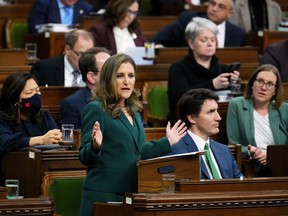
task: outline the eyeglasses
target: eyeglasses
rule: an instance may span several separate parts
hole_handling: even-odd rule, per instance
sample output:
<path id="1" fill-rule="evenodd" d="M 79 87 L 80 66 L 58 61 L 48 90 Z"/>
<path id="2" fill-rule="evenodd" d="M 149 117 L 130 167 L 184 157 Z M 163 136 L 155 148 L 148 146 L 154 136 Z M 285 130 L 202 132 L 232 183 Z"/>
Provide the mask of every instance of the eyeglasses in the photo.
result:
<path id="1" fill-rule="evenodd" d="M 129 9 L 128 9 L 126 13 L 127 16 L 132 16 L 130 15 L 137 16 L 138 15 L 138 11 L 133 11 Z"/>
<path id="2" fill-rule="evenodd" d="M 275 87 L 277 85 L 271 82 L 266 82 L 262 79 L 255 79 L 254 82 L 260 87 L 264 87 L 262 86 L 266 85 L 266 89 L 271 90 L 273 90 Z"/>
<path id="3" fill-rule="evenodd" d="M 83 54 L 83 52 L 76 52 L 74 49 L 70 48 L 73 53 L 78 57 L 81 57 Z"/>

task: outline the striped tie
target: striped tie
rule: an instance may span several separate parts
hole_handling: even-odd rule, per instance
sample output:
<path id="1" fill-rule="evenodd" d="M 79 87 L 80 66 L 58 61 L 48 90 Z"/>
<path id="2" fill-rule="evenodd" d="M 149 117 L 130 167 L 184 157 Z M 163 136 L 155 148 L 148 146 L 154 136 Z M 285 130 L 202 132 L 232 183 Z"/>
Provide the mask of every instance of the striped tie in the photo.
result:
<path id="1" fill-rule="evenodd" d="M 64 24 L 71 25 L 72 23 L 73 9 L 71 12 L 71 7 L 65 6 L 64 8 L 63 6 L 64 15 L 62 20 L 62 24 Z"/>
<path id="2" fill-rule="evenodd" d="M 75 70 L 72 72 L 73 76 L 72 86 L 78 86 L 78 82 L 77 81 L 78 77 L 80 74 L 79 70 Z"/>
<path id="3" fill-rule="evenodd" d="M 206 151 L 205 155 L 206 161 L 209 167 L 213 177 L 213 179 L 220 179 L 220 177 L 218 173 L 214 163 L 213 162 L 212 157 L 211 159 L 211 154 L 210 149 L 208 143 L 205 143 L 204 151 L 205 149 Z"/>

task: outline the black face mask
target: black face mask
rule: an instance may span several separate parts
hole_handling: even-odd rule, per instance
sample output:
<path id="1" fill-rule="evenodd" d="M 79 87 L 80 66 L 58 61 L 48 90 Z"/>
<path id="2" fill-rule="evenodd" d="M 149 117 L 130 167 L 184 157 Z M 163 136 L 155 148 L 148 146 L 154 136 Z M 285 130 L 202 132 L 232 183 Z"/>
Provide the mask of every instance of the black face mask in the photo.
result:
<path id="1" fill-rule="evenodd" d="M 20 103 L 22 107 L 22 109 L 28 112 L 33 113 L 37 113 L 41 108 L 41 94 L 37 94 L 37 93 L 35 94 L 31 97 L 29 98 L 21 99 Z"/>

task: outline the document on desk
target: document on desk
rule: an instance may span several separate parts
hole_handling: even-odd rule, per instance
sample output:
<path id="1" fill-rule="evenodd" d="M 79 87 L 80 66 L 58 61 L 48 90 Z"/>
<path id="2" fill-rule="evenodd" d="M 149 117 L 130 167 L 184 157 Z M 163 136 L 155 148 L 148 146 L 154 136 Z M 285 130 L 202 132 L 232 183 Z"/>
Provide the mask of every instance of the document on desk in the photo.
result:
<path id="1" fill-rule="evenodd" d="M 195 151 L 197 152 L 182 153 L 181 154 L 167 155 L 159 157 L 147 159 L 148 160 L 155 160 L 167 158 L 178 157 L 192 156 L 201 155 L 205 153 L 205 151 Z"/>

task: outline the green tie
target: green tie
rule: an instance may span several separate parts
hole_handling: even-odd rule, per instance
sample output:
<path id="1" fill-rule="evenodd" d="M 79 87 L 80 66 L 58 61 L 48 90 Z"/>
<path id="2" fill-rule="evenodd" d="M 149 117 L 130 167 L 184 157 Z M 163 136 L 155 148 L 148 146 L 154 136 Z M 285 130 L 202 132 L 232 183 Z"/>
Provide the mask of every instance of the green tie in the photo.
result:
<path id="1" fill-rule="evenodd" d="M 204 151 L 205 149 L 206 151 L 205 155 L 206 161 L 209 167 L 211 172 L 212 172 L 213 179 L 220 179 L 219 175 L 217 171 L 214 163 L 213 162 L 212 157 L 211 159 L 211 154 L 210 149 L 208 143 L 205 143 Z"/>

